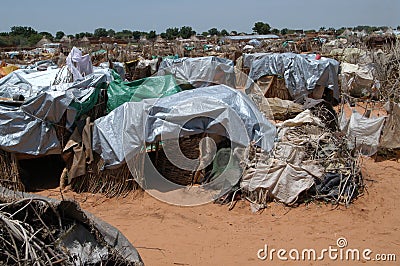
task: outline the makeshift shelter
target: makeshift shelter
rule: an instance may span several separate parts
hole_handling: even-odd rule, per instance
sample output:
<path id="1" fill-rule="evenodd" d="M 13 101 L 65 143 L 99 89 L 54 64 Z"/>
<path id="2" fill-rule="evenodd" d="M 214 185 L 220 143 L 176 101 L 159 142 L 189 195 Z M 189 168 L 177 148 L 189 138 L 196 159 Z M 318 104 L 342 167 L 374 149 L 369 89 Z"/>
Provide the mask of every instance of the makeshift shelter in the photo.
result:
<path id="1" fill-rule="evenodd" d="M 93 135 L 93 150 L 102 157 L 104 167 L 117 169 L 129 162 L 133 162 L 139 168 L 130 170 L 135 173 L 135 180 L 145 188 L 158 180 L 152 180 L 152 176 L 144 176 L 143 162 L 148 144 L 162 142 L 162 144 L 171 140 L 177 140 L 183 137 L 204 134 L 218 135 L 229 138 L 230 142 L 240 146 L 245 147 L 252 141 L 267 151 L 271 149 L 275 133 L 275 128 L 258 110 L 254 104 L 247 96 L 240 92 L 224 85 L 218 85 L 181 92 L 161 99 L 148 99 L 138 102 L 128 102 L 117 108 L 106 116 L 98 119 L 94 122 Z M 232 179 L 226 182 L 221 182 L 219 187 L 213 188 L 215 190 L 228 190 L 237 183 L 240 178 L 240 173 L 229 177 Z M 198 165 L 191 170 L 196 171 Z M 208 154 L 204 150 L 203 154 Z"/>
<path id="2" fill-rule="evenodd" d="M 32 177 L 33 174 L 44 176 L 44 172 L 54 170 L 48 167 L 43 168 L 42 173 L 24 170 L 24 165 L 31 167 L 38 167 L 37 163 L 27 163 L 28 160 L 41 160 L 41 165 L 46 164 L 46 158 L 55 163 L 60 164 L 60 169 L 51 173 L 52 181 L 58 183 L 56 173 L 61 174 L 63 164 L 60 156 L 62 149 L 71 135 L 70 131 L 79 117 L 86 114 L 94 119 L 103 115 L 105 110 L 104 97 L 101 97 L 101 90 L 106 85 L 107 75 L 102 73 L 94 73 L 73 83 L 66 83 L 58 85 L 50 85 L 53 81 L 47 82 L 54 77 L 58 70 L 43 71 L 37 72 L 33 70 L 22 73 L 18 70 L 0 80 L 0 95 L 8 100 L 0 102 L 0 120 L 2 125 L 0 129 L 1 136 L 7 136 L 0 139 L 0 150 L 2 150 L 2 163 L 12 162 L 12 166 L 2 165 L 2 178 L 0 182 L 6 186 L 20 189 L 31 181 L 40 181 Z M 15 101 L 15 94 L 19 101 Z"/>
<path id="3" fill-rule="evenodd" d="M 389 115 L 388 116 L 385 124 L 383 128 L 383 132 L 380 140 L 379 147 L 379 148 L 388 149 L 399 149 L 400 147 L 400 133 L 399 135 L 400 129 L 400 104 L 391 102 L 390 102 L 385 105 L 387 111 Z"/>
<path id="4" fill-rule="evenodd" d="M 43 48 L 45 45 L 46 44 L 52 43 L 50 42 L 52 41 L 48 40 L 44 35 L 41 40 L 36 44 L 36 47 Z"/>
<path id="5" fill-rule="evenodd" d="M 379 88 L 379 82 L 375 79 L 373 74 L 374 68 L 370 65 L 358 65 L 346 63 L 341 63 L 341 75 L 340 73 L 341 80 L 341 86 L 342 92 L 347 94 L 353 97 L 367 97 L 372 98 L 376 92 L 378 86 Z"/>
<path id="6" fill-rule="evenodd" d="M 348 140 L 347 143 L 349 149 L 353 149 L 357 150 L 361 154 L 367 156 L 372 156 L 377 152 L 383 127 L 385 122 L 386 116 L 376 117 L 369 117 L 362 115 L 352 108 L 352 113 L 349 119 L 347 119 L 343 110 L 340 117 L 340 127 L 341 131 L 345 133 Z"/>
<path id="7" fill-rule="evenodd" d="M 196 88 L 222 84 L 235 88 L 235 77 L 234 64 L 232 60 L 211 56 L 207 57 L 188 58 L 170 59 L 163 59 L 158 70 L 158 75 L 162 76 L 167 75 L 173 75 L 179 85 L 189 85 L 189 88 Z"/>
<path id="8" fill-rule="evenodd" d="M 311 107 L 293 118 L 277 124 L 278 134 L 274 147 L 270 153 L 264 153 L 252 146 L 248 147 L 244 153 L 241 164 L 244 165 L 243 177 L 240 186 L 248 198 L 252 202 L 252 206 L 255 211 L 266 206 L 269 201 L 274 200 L 290 205 L 300 201 L 312 198 L 341 203 L 348 204 L 356 197 L 363 186 L 361 171 L 357 157 L 354 157 L 348 147 L 346 138 L 339 137 L 335 128 L 330 126 L 330 119 L 327 115 L 333 113 L 320 101 L 306 103 Z M 337 126 L 337 120 L 334 115 L 333 120 Z"/>
<path id="9" fill-rule="evenodd" d="M 338 74 L 339 68 L 339 63 L 335 60 L 323 57 L 318 60 L 314 54 L 305 54 L 283 53 L 279 54 L 273 53 L 259 53 L 257 54 L 243 54 L 243 67 L 250 69 L 249 74 L 250 79 L 256 81 L 265 76 L 279 76 L 284 78 L 286 87 L 292 99 L 296 101 L 300 101 L 311 95 L 313 98 L 320 99 L 327 88 L 336 100 L 339 100 Z M 247 90 L 253 84 L 249 83 Z"/>
<path id="10" fill-rule="evenodd" d="M 54 265 L 58 264 L 65 265 L 124 265 L 141 266 L 143 262 L 138 252 L 120 231 L 89 213 L 82 210 L 76 201 L 69 200 L 57 200 L 31 194 L 22 193 L 10 190 L 0 186 L 0 202 L 1 206 L 0 225 L 0 265 Z"/>

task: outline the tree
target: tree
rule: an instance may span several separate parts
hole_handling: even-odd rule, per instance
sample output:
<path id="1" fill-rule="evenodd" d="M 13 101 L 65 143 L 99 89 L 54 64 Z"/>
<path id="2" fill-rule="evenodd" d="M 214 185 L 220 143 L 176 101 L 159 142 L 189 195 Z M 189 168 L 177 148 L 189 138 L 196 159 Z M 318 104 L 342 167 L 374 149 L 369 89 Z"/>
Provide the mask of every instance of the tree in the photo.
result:
<path id="1" fill-rule="evenodd" d="M 124 29 L 126 30 L 123 30 L 119 32 L 115 33 L 115 37 L 121 39 L 128 39 L 132 37 L 133 36 L 133 32 L 130 30 Z"/>
<path id="2" fill-rule="evenodd" d="M 41 36 L 43 37 L 43 36 L 50 40 L 54 40 L 52 39 L 54 38 L 52 34 L 48 32 L 41 32 L 37 34 Z"/>
<path id="3" fill-rule="evenodd" d="M 31 46 L 35 46 L 42 38 L 42 36 L 38 34 L 31 34 L 33 35 L 29 36 L 27 42 L 28 42 L 27 44 Z"/>
<path id="4" fill-rule="evenodd" d="M 139 40 L 142 34 L 142 32 L 138 31 L 134 31 L 133 30 L 132 35 L 135 40 Z"/>
<path id="5" fill-rule="evenodd" d="M 255 26 L 251 29 L 255 32 L 259 34 L 269 34 L 270 32 L 271 27 L 270 26 L 268 23 L 261 22 L 257 22 L 253 25 Z"/>
<path id="6" fill-rule="evenodd" d="M 94 37 L 98 38 L 103 37 L 107 37 L 108 34 L 106 29 L 104 28 L 99 28 L 95 29 L 94 33 Z"/>
<path id="7" fill-rule="evenodd" d="M 304 33 L 314 33 L 317 31 L 313 29 L 309 29 L 311 30 L 305 30 Z"/>
<path id="8" fill-rule="evenodd" d="M 205 31 L 205 32 L 202 33 L 203 36 L 206 37 L 210 34 L 209 33 Z"/>
<path id="9" fill-rule="evenodd" d="M 234 30 L 232 31 L 231 31 L 230 35 L 237 35 L 238 33 L 238 32 Z"/>
<path id="10" fill-rule="evenodd" d="M 322 32 L 323 32 L 327 29 L 324 27 L 320 27 L 319 31 Z"/>
<path id="11" fill-rule="evenodd" d="M 213 36 L 217 36 L 221 34 L 220 33 L 217 28 L 212 28 L 208 30 L 209 35 Z"/>
<path id="12" fill-rule="evenodd" d="M 116 33 L 113 29 L 109 29 L 107 32 L 107 36 L 112 37 L 114 37 Z"/>
<path id="13" fill-rule="evenodd" d="M 16 26 L 12 26 L 11 29 L 10 35 L 14 36 L 21 35 L 19 36 L 29 37 L 29 36 L 37 34 L 37 31 L 30 27 Z"/>
<path id="14" fill-rule="evenodd" d="M 66 34 L 62 31 L 57 31 L 56 34 L 55 38 L 59 40 L 63 38 L 65 35 Z"/>
<path id="15" fill-rule="evenodd" d="M 153 40 L 155 39 L 157 35 L 156 36 L 156 31 L 155 30 L 151 30 L 148 34 L 147 37 L 148 39 Z"/>
<path id="16" fill-rule="evenodd" d="M 288 34 L 288 31 L 290 31 L 286 28 L 282 28 L 284 29 L 281 29 L 280 33 L 282 34 L 280 35 L 284 35 Z"/>
<path id="17" fill-rule="evenodd" d="M 75 34 L 75 39 L 80 39 L 86 36 L 86 33 L 83 32 Z"/>
<path id="18" fill-rule="evenodd" d="M 279 30 L 274 28 L 275 29 L 270 30 L 272 31 L 270 32 L 274 34 L 277 35 L 281 32 Z"/>
<path id="19" fill-rule="evenodd" d="M 175 28 L 167 28 L 165 34 L 166 39 L 171 40 L 176 39 L 179 35 L 180 33 L 178 28 L 174 27 Z"/>
<path id="20" fill-rule="evenodd" d="M 192 27 L 188 26 L 184 26 L 179 30 L 179 34 L 182 38 L 187 39 L 191 37 L 191 36 L 196 34 L 196 32 L 192 30 Z"/>
<path id="21" fill-rule="evenodd" d="M 220 33 L 222 36 L 226 36 L 229 35 L 228 31 L 226 29 L 222 29 Z"/>

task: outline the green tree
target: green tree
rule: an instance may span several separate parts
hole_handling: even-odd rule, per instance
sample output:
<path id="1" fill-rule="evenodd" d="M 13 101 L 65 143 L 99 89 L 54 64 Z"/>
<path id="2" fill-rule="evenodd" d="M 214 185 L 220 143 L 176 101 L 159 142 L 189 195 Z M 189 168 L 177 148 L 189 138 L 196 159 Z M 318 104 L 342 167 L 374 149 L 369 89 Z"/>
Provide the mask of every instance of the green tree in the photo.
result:
<path id="1" fill-rule="evenodd" d="M 44 35 L 47 39 L 51 40 L 55 39 L 54 38 L 52 34 L 48 32 L 42 32 L 38 33 L 38 34 L 43 37 Z"/>
<path id="2" fill-rule="evenodd" d="M 42 36 L 38 34 L 33 34 L 29 36 L 27 40 L 27 45 L 31 46 L 35 46 L 42 38 Z"/>
<path id="3" fill-rule="evenodd" d="M 165 34 L 166 39 L 171 40 L 172 40 L 178 37 L 180 33 L 179 29 L 175 27 L 173 28 L 167 28 Z"/>
<path id="4" fill-rule="evenodd" d="M 127 39 L 132 38 L 133 34 L 134 33 L 130 30 L 124 29 L 126 30 L 123 30 L 119 32 L 115 33 L 115 37 L 121 39 Z"/>
<path id="5" fill-rule="evenodd" d="M 109 29 L 107 32 L 107 36 L 112 37 L 114 37 L 116 33 L 113 29 Z"/>
<path id="6" fill-rule="evenodd" d="M 37 34 L 37 31 L 30 27 L 16 26 L 12 26 L 11 29 L 10 35 L 14 36 L 21 35 L 19 36 L 29 37 L 29 36 Z"/>
<path id="7" fill-rule="evenodd" d="M 191 36 L 196 34 L 195 30 L 194 32 L 192 28 L 193 27 L 187 26 L 183 26 L 179 31 L 179 36 L 180 36 L 185 39 L 187 39 L 191 37 Z"/>
<path id="8" fill-rule="evenodd" d="M 214 36 L 219 36 L 220 34 L 220 33 L 217 28 L 212 28 L 208 30 L 209 35 Z"/>
<path id="9" fill-rule="evenodd" d="M 256 22 L 253 27 L 252 30 L 258 34 L 269 34 L 271 29 L 270 25 L 268 23 L 260 22 Z"/>
<path id="10" fill-rule="evenodd" d="M 320 27 L 319 31 L 322 32 L 323 32 L 327 29 L 324 27 Z"/>
<path id="11" fill-rule="evenodd" d="M 76 39 L 80 39 L 86 36 L 86 33 L 84 32 L 80 32 L 82 33 L 76 33 L 75 36 Z"/>
<path id="12" fill-rule="evenodd" d="M 134 31 L 133 30 L 132 35 L 135 40 L 139 40 L 142 34 L 142 32 L 138 31 Z"/>
<path id="13" fill-rule="evenodd" d="M 206 32 L 202 32 L 202 35 L 205 36 L 205 37 L 209 35 L 209 33 L 205 31 Z"/>
<path id="14" fill-rule="evenodd" d="M 281 32 L 279 30 L 274 28 L 275 29 L 270 30 L 272 31 L 270 32 L 274 34 L 277 35 Z"/>
<path id="15" fill-rule="evenodd" d="M 229 35 L 228 31 L 226 29 L 222 29 L 220 33 L 222 36 L 226 36 Z"/>
<path id="16" fill-rule="evenodd" d="M 237 31 L 233 30 L 233 32 L 232 30 L 230 34 L 233 35 L 237 35 L 239 33 Z"/>
<path id="17" fill-rule="evenodd" d="M 57 31 L 56 34 L 55 38 L 59 40 L 65 36 L 65 33 L 62 31 Z"/>
<path id="18" fill-rule="evenodd" d="M 95 29 L 94 33 L 94 37 L 98 38 L 103 37 L 107 37 L 108 34 L 106 29 L 104 28 L 99 28 Z"/>
<path id="19" fill-rule="evenodd" d="M 284 35 L 288 34 L 288 31 L 290 31 L 286 28 L 282 28 L 284 29 L 281 29 L 280 33 L 282 34 L 280 35 Z"/>
<path id="20" fill-rule="evenodd" d="M 1 35 L 0 33 L 0 47 L 11 46 L 10 38 L 7 36 Z"/>
<path id="21" fill-rule="evenodd" d="M 154 40 L 155 39 L 157 35 L 156 36 L 156 31 L 155 30 L 151 30 L 147 35 L 147 38 L 150 40 Z"/>

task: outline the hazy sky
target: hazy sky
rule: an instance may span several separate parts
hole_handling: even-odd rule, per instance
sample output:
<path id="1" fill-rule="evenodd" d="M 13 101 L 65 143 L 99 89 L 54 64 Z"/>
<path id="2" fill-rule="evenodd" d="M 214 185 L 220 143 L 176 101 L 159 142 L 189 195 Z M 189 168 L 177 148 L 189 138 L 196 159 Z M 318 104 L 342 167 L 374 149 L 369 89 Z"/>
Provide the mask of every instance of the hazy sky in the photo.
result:
<path id="1" fill-rule="evenodd" d="M 376 26 L 388 26 L 397 27 L 400 23 L 400 0 L 226 0 L 222 1 L 214 0 L 200 0 L 196 1 L 182 0 L 142 0 L 138 1 L 130 0 L 66 0 L 62 1 L 40 0 L 19 0 L 17 1 L 1 1 L 0 14 L 0 32 L 9 31 L 11 26 L 30 26 L 39 31 L 48 31 L 52 33 L 61 30 L 68 34 L 73 34 L 81 32 L 92 32 L 97 28 L 113 29 L 119 31 L 124 29 L 146 31 L 155 30 L 159 33 L 164 32 L 166 28 L 173 27 L 190 26 L 199 33 L 214 27 L 221 29 L 233 30 L 250 33 L 255 22 L 260 21 L 269 23 L 273 28 L 308 29 L 318 29 L 323 26 L 327 28 L 334 27 L 365 25 Z"/>

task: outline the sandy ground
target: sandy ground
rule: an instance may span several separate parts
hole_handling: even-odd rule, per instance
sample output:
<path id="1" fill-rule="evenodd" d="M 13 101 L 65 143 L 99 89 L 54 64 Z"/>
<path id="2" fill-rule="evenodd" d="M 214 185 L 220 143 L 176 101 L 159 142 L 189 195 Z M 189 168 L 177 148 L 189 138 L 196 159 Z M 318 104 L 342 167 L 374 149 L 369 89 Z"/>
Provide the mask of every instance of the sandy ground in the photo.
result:
<path id="1" fill-rule="evenodd" d="M 79 195 L 71 192 L 64 193 L 64 197 L 74 198 L 81 203 L 82 207 L 118 228 L 137 248 L 146 265 L 281 265 L 285 264 L 300 265 L 399 265 L 400 257 L 400 212 L 399 208 L 400 163 L 390 160 L 375 162 L 371 159 L 365 159 L 363 168 L 364 176 L 367 187 L 365 194 L 360 197 L 348 208 L 322 203 L 303 204 L 295 208 L 287 207 L 277 203 L 271 203 L 267 209 L 258 213 L 252 213 L 248 201 L 239 201 L 233 210 L 229 211 L 227 206 L 212 204 L 195 207 L 179 207 L 166 204 L 155 199 L 143 192 L 134 192 L 123 198 L 107 199 L 98 195 L 84 194 Z M 344 237 L 349 245 L 341 250 L 356 249 L 372 249 L 372 254 L 368 257 L 375 258 L 375 254 L 396 254 L 398 262 L 388 262 L 368 261 L 362 258 L 358 262 L 333 260 L 325 253 L 325 259 L 320 261 L 280 261 L 275 253 L 273 259 L 259 260 L 256 254 L 267 244 L 269 249 L 298 249 L 301 255 L 302 249 L 315 249 L 318 257 L 323 249 L 337 248 L 336 242 L 339 237 Z M 60 192 L 56 189 L 39 192 L 43 195 L 60 198 Z"/>

